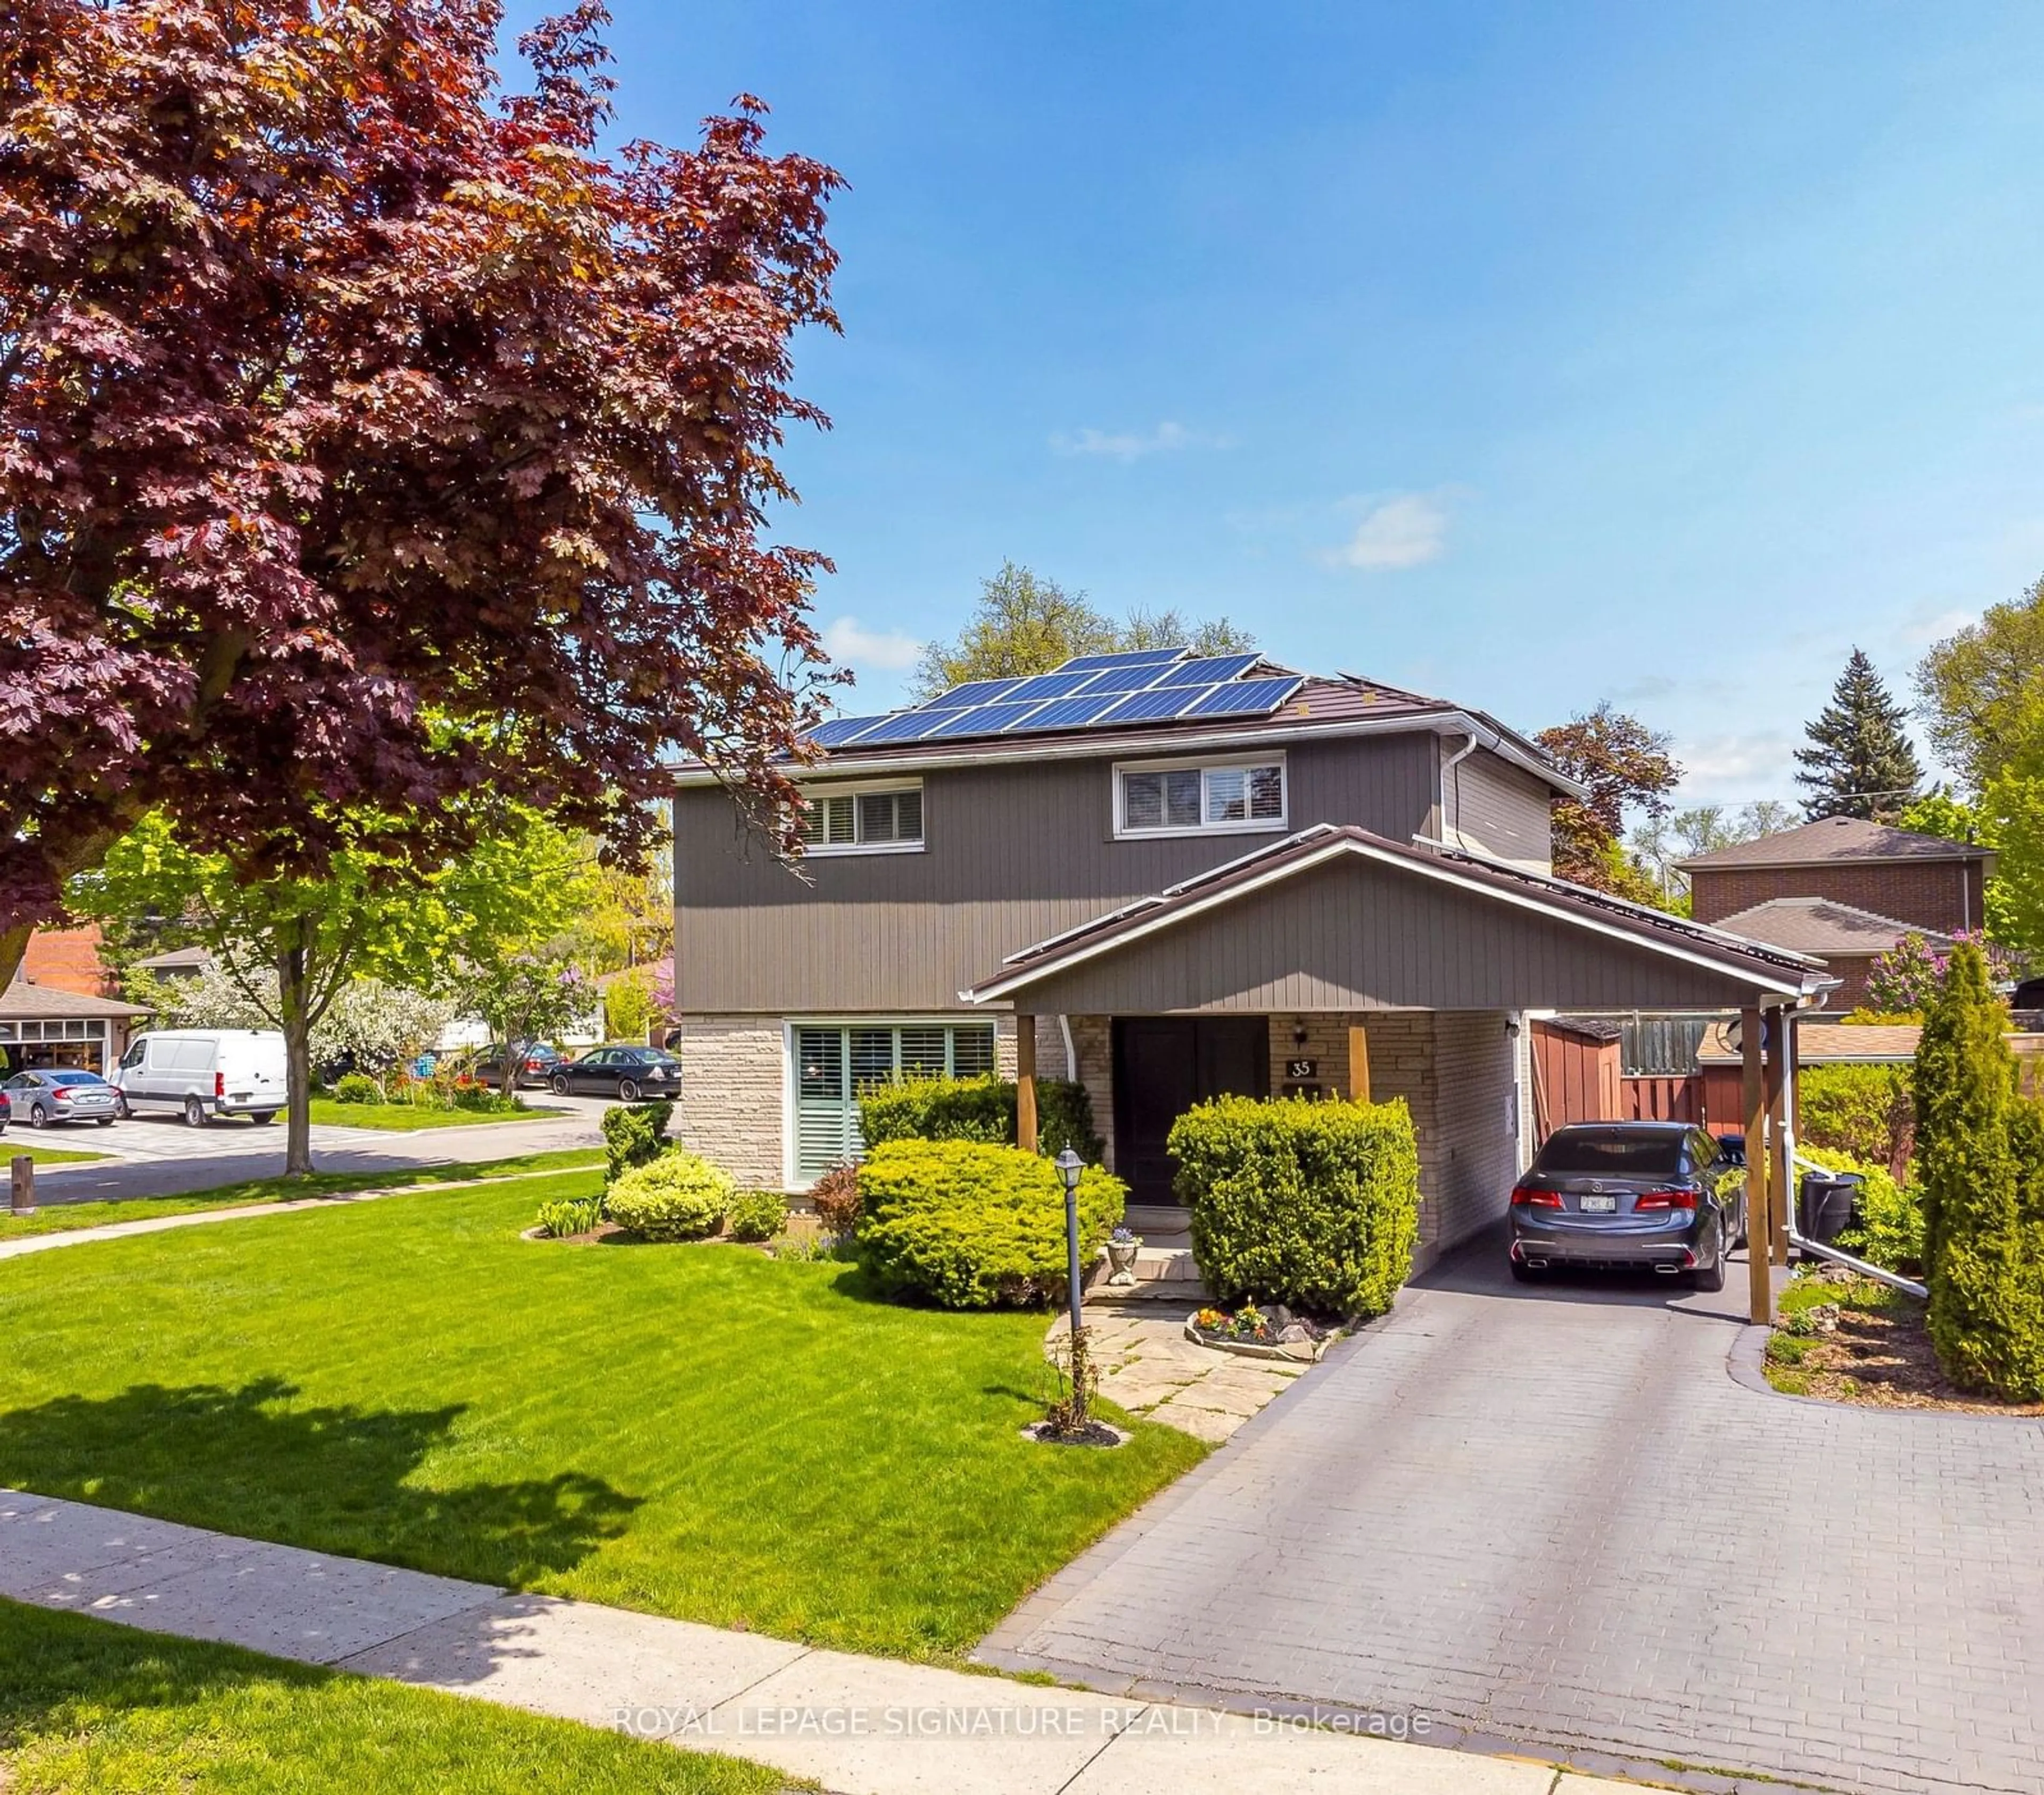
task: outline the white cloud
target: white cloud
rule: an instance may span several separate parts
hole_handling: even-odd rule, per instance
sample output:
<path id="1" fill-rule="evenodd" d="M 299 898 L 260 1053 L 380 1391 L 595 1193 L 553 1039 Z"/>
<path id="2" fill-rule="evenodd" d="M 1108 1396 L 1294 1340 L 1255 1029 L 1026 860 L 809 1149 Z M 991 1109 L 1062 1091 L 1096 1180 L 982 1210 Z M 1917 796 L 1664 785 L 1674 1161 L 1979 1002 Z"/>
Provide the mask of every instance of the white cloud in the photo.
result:
<path id="1" fill-rule="evenodd" d="M 835 619 L 820 632 L 823 647 L 834 662 L 858 668 L 900 671 L 914 666 L 924 645 L 920 640 L 899 632 L 866 629 L 855 617 L 847 615 Z"/>
<path id="2" fill-rule="evenodd" d="M 1191 430 L 1174 421 L 1164 421 L 1149 431 L 1113 432 L 1089 427 L 1073 432 L 1052 436 L 1050 446 L 1060 455 L 1101 456 L 1129 463 L 1153 454 L 1196 448 L 1224 448 L 1231 446 L 1230 440 L 1220 435 Z"/>
<path id="3" fill-rule="evenodd" d="M 1676 741 L 1672 752 L 1684 770 L 1679 801 L 1744 801 L 1760 797 L 1795 798 L 1793 748 L 1798 739 L 1784 732 L 1753 732 Z"/>
<path id="4" fill-rule="evenodd" d="M 1421 494 L 1404 494 L 1371 502 L 1347 543 L 1327 556 L 1334 564 L 1371 571 L 1409 568 L 1437 559 L 1444 551 L 1448 513 L 1438 498 Z"/>

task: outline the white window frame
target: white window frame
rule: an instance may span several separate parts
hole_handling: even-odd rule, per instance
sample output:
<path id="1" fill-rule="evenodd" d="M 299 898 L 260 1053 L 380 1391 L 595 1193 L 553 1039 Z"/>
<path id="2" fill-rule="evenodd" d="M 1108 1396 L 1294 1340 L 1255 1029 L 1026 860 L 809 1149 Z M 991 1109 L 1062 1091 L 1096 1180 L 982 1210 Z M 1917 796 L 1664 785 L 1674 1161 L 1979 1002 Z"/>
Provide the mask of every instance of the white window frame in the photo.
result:
<path id="1" fill-rule="evenodd" d="M 866 796 L 913 790 L 923 795 L 923 835 L 916 840 L 868 843 L 859 840 L 841 844 L 805 843 L 803 858 L 892 854 L 920 853 L 924 851 L 928 832 L 928 800 L 924 782 L 920 777 L 823 783 L 801 787 L 802 798 L 850 798 L 853 805 L 855 836 L 859 829 L 859 800 Z"/>
<path id="2" fill-rule="evenodd" d="M 1132 760 L 1112 763 L 1113 836 L 1119 840 L 1143 840 L 1200 836 L 1288 832 L 1289 828 L 1289 780 L 1286 756 L 1281 750 L 1221 756 L 1204 755 L 1174 759 Z M 1127 775 L 1193 770 L 1200 771 L 1202 821 L 1197 825 L 1132 828 L 1127 824 L 1124 805 L 1125 779 Z M 1278 769 L 1281 786 L 1280 813 L 1277 818 L 1249 818 L 1230 823 L 1204 821 L 1207 798 L 1205 774 L 1212 771 L 1274 766 Z"/>
<path id="3" fill-rule="evenodd" d="M 1000 1078 L 1002 1034 L 999 1015 L 952 1013 L 920 1014 L 872 1013 L 863 1015 L 812 1016 L 784 1018 L 782 1025 L 782 1189 L 791 1193 L 807 1192 L 815 1180 L 799 1175 L 798 1113 L 801 1074 L 797 1054 L 798 1032 L 804 1029 L 903 1028 L 942 1027 L 947 1029 L 990 1026 L 993 1028 L 993 1076 Z"/>

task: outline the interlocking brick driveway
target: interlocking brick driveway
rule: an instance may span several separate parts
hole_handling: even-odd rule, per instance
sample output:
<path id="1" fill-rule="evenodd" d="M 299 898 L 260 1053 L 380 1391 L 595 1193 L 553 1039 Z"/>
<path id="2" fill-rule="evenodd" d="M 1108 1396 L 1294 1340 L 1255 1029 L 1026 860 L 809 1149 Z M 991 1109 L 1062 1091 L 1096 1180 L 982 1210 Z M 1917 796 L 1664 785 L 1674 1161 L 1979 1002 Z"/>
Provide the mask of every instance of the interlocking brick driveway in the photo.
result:
<path id="1" fill-rule="evenodd" d="M 1107 1690 L 1169 1688 L 1411 1716 L 1562 1755 L 1572 1750 L 1744 1771 L 1847 1789 L 2044 1791 L 2044 1423 L 1999 1417 L 1844 1409 L 1745 1388 L 1727 1374 L 1744 1267 L 1720 1298 L 1589 1282 L 1521 1290 L 1500 1276 L 1501 1245 L 1487 1242 L 1445 1263 L 1379 1324 L 1307 1376 L 1197 1471 L 1058 1577 L 986 1642 L 990 1662 L 1048 1670 Z"/>

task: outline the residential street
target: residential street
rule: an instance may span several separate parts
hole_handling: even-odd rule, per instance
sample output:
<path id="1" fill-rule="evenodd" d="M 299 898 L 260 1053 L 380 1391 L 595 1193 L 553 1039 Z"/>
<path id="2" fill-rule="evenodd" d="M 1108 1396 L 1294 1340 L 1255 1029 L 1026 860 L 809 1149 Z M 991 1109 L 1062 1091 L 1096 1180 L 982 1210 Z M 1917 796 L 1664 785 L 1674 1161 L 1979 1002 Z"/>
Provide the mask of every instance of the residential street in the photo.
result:
<path id="1" fill-rule="evenodd" d="M 243 1180 L 280 1174 L 284 1159 L 282 1120 L 263 1127 L 233 1118 L 194 1130 L 173 1117 L 153 1115 L 127 1118 L 109 1128 L 53 1128 L 34 1137 L 40 1144 L 109 1155 L 105 1161 L 41 1167 L 36 1175 L 38 1200 L 44 1204 L 179 1195 Z M 532 1092 L 526 1101 L 565 1113 L 525 1121 L 451 1126 L 407 1132 L 327 1125 L 310 1130 L 315 1160 L 320 1171 L 376 1173 L 413 1167 L 489 1161 L 529 1153 L 601 1144 L 601 1120 L 607 1100 Z M 29 1134 L 25 1128 L 0 1140 L 0 1157 Z"/>
<path id="2" fill-rule="evenodd" d="M 2002 1417 L 1855 1409 L 1744 1388 L 1727 1373 L 1744 1272 L 1716 1298 L 1588 1282 L 1521 1289 L 1504 1277 L 1501 1243 L 1486 1240 L 1455 1255 L 1401 1297 L 1392 1317 L 1334 1355 L 1197 1470 L 1056 1578 L 991 1637 L 980 1655 L 1006 1667 L 1044 1669 L 1107 1692 L 1204 1692 L 1417 1715 L 1548 1751 L 1581 1746 L 1634 1758 L 1745 1770 L 1846 1789 L 2038 1790 L 2044 1771 L 2044 1423 Z"/>

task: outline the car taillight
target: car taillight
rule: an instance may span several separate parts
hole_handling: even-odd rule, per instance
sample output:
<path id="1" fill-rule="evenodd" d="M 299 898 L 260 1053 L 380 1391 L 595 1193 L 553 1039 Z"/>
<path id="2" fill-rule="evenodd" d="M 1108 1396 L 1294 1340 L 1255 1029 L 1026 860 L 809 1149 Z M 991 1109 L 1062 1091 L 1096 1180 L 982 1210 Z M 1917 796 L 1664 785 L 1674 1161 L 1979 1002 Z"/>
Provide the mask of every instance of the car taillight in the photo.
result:
<path id="1" fill-rule="evenodd" d="M 1693 1210 L 1697 1207 L 1698 1196 L 1694 1190 L 1669 1190 L 1642 1193 L 1635 1197 L 1634 1206 L 1635 1213 L 1653 1211 Z"/>
<path id="2" fill-rule="evenodd" d="M 224 1097 L 226 1094 L 226 1082 L 224 1072 L 216 1070 L 213 1094 L 217 1098 Z"/>
<path id="3" fill-rule="evenodd" d="M 1523 1185 L 1515 1187 L 1512 1193 L 1512 1204 L 1516 1206 L 1531 1206 L 1559 1209 L 1564 1206 L 1562 1199 L 1559 1193 Z"/>

